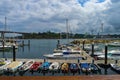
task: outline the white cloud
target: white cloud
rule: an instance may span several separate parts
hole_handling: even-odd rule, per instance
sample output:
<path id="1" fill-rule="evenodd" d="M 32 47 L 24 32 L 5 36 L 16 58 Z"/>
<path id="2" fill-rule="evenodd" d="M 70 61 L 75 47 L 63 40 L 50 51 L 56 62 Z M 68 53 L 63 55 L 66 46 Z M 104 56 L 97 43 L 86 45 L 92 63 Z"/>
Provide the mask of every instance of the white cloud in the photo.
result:
<path id="1" fill-rule="evenodd" d="M 7 16 L 8 20 L 7 21 L 10 27 L 11 25 L 12 27 L 11 29 L 15 30 L 13 31 L 16 31 L 18 26 L 20 31 L 20 29 L 23 31 L 37 32 L 41 31 L 41 32 L 49 30 L 56 31 L 60 31 L 62 32 L 67 30 L 65 30 L 66 28 L 65 19 L 68 18 L 69 20 L 69 24 L 71 28 L 72 32 L 77 33 L 75 32 L 81 33 L 90 32 L 92 28 L 97 33 L 99 30 L 101 26 L 99 25 L 102 23 L 104 23 L 104 29 L 105 29 L 109 28 L 110 32 L 113 28 L 110 19 L 115 19 L 118 17 L 114 17 L 115 12 L 112 12 L 111 13 L 111 9 L 118 8 L 117 10 L 119 9 L 119 5 L 118 2 L 116 6 L 115 5 L 116 3 L 112 4 L 114 0 L 113 1 L 107 0 L 103 1 L 105 2 L 97 3 L 97 0 L 91 0 L 87 1 L 84 5 L 84 7 L 80 5 L 79 1 L 75 0 L 1 0 L 0 3 L 0 22 L 4 23 L 4 16 Z M 14 28 L 15 26 L 16 28 Z M 119 18 L 119 15 L 118 16 Z M 118 23 L 119 25 L 119 22 Z"/>

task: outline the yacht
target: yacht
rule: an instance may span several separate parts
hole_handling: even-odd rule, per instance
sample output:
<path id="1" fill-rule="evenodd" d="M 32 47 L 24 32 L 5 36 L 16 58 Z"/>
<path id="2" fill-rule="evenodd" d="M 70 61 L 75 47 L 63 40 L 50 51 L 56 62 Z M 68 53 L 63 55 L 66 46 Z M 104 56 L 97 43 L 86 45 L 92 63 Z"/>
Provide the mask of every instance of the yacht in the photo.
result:
<path id="1" fill-rule="evenodd" d="M 119 47 L 120 47 L 120 42 L 112 42 L 114 43 L 109 43 L 108 46 Z"/>

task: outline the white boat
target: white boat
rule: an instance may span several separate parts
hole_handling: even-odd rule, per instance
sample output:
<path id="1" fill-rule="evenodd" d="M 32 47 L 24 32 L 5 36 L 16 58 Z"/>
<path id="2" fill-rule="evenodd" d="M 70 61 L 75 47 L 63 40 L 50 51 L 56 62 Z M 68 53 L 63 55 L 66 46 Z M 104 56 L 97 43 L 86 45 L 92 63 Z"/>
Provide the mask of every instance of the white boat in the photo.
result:
<path id="1" fill-rule="evenodd" d="M 110 59 L 120 58 L 120 50 L 112 50 L 108 51 L 108 52 L 107 56 L 109 60 Z M 102 54 L 97 56 L 99 59 L 104 59 L 105 58 L 105 54 Z"/>
<path id="2" fill-rule="evenodd" d="M 11 61 L 9 60 L 5 60 L 4 62 L 5 64 L 0 66 L 0 73 L 1 75 L 4 71 L 4 70 L 9 63 L 10 65 Z"/>
<path id="3" fill-rule="evenodd" d="M 14 61 L 9 64 L 4 68 L 4 72 L 12 72 L 12 73 L 17 71 L 18 67 L 19 67 L 24 63 L 21 61 Z"/>
<path id="4" fill-rule="evenodd" d="M 86 44 L 84 48 L 85 50 L 90 51 L 92 50 L 92 45 L 90 44 Z M 99 46 L 94 45 L 94 51 L 96 51 L 100 50 Z"/>
<path id="5" fill-rule="evenodd" d="M 19 68 L 18 70 L 22 72 L 22 71 L 26 71 L 33 65 L 35 61 L 34 60 L 30 60 L 25 63 L 20 67 Z"/>
<path id="6" fill-rule="evenodd" d="M 109 53 L 107 54 L 111 54 L 111 56 L 120 56 L 120 50 L 112 50 L 107 52 Z"/>
<path id="7" fill-rule="evenodd" d="M 17 50 L 18 46 L 18 45 L 14 43 L 6 42 L 4 43 L 4 47 L 2 43 L 0 43 L 0 48 L 1 52 L 4 48 L 4 50 L 12 49 L 14 45 Z"/>
<path id="8" fill-rule="evenodd" d="M 98 51 L 96 52 L 94 52 L 94 56 L 104 55 L 105 53 L 106 52 Z M 92 53 L 91 51 L 90 56 Z"/>
<path id="9" fill-rule="evenodd" d="M 120 42 L 112 42 L 114 43 L 109 43 L 108 46 L 119 47 L 120 47 Z"/>
<path id="10" fill-rule="evenodd" d="M 7 45 L 5 43 L 4 47 L 1 43 L 0 46 L 0 51 L 10 49 L 13 47 L 9 45 Z"/>
<path id="11" fill-rule="evenodd" d="M 111 68 L 117 72 L 120 73 L 120 66 L 116 64 L 110 64 Z"/>
<path id="12" fill-rule="evenodd" d="M 54 62 L 49 66 L 49 70 L 52 71 L 59 71 L 60 69 L 60 63 L 58 62 Z"/>
<path id="13" fill-rule="evenodd" d="M 51 54 L 46 54 L 42 56 L 45 56 L 47 58 L 58 58 L 63 57 L 63 53 L 55 53 Z"/>

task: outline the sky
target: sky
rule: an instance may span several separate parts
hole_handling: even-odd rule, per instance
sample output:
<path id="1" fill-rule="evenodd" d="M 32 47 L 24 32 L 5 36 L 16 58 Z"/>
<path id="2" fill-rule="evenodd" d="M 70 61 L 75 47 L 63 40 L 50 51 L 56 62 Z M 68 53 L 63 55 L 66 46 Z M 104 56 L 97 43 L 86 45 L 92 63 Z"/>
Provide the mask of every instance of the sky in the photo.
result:
<path id="1" fill-rule="evenodd" d="M 26 32 L 44 32 L 48 31 L 57 32 L 66 32 L 66 19 L 68 19 L 69 32 L 76 33 L 91 33 L 95 34 L 99 33 L 104 34 L 113 34 L 120 33 L 120 0 L 0 0 L 0 30 L 5 30 L 5 16 L 7 19 L 6 18 L 7 26 L 7 30 L 13 31 Z"/>

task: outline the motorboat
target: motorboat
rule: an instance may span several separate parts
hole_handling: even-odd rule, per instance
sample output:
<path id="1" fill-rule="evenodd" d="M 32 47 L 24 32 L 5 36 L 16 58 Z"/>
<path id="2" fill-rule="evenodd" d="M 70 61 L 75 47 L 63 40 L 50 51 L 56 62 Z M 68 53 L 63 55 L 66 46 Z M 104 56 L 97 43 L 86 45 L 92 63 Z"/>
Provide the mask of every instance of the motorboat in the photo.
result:
<path id="1" fill-rule="evenodd" d="M 19 67 L 24 63 L 21 61 L 14 61 L 9 64 L 4 68 L 4 72 L 8 72 L 12 73 L 17 71 L 18 67 Z"/>
<path id="2" fill-rule="evenodd" d="M 109 53 L 107 54 L 111 54 L 111 56 L 120 56 L 120 50 L 112 50 L 107 52 Z"/>
<path id="3" fill-rule="evenodd" d="M 81 69 L 81 70 L 83 73 L 87 73 L 91 72 L 91 67 L 90 69 L 89 63 L 81 63 L 79 64 Z"/>
<path id="4" fill-rule="evenodd" d="M 112 42 L 114 43 L 109 43 L 108 46 L 119 47 L 120 47 L 120 42 Z"/>
<path id="5" fill-rule="evenodd" d="M 108 50 L 107 57 L 109 59 L 120 58 L 120 50 L 110 50 L 109 52 Z M 105 58 L 105 54 L 100 54 L 102 55 L 98 55 L 97 58 L 100 59 L 104 59 Z"/>
<path id="6" fill-rule="evenodd" d="M 4 45 L 4 47 L 1 43 L 0 45 L 0 51 L 4 50 L 8 50 L 12 48 L 12 46 L 8 45 Z"/>
<path id="7" fill-rule="evenodd" d="M 67 58 L 71 59 L 78 58 L 82 60 L 83 58 L 83 57 L 79 55 L 79 56 L 74 55 L 76 54 L 71 54 L 68 52 L 62 52 L 64 53 L 59 53 L 47 54 L 43 56 L 50 59 L 67 59 Z"/>
<path id="8" fill-rule="evenodd" d="M 86 44 L 84 48 L 86 51 L 92 51 L 92 45 L 90 44 Z M 95 45 L 94 46 L 94 51 L 99 51 L 100 50 L 99 46 Z"/>
<path id="9" fill-rule="evenodd" d="M 80 68 L 78 64 L 76 63 L 70 63 L 70 64 L 69 68 L 72 73 L 74 73 L 78 72 Z"/>
<path id="10" fill-rule="evenodd" d="M 19 70 L 18 68 L 19 72 L 23 72 L 29 70 L 29 68 L 33 65 L 35 61 L 34 60 L 30 60 L 26 62 L 20 67 L 19 66 Z"/>
<path id="11" fill-rule="evenodd" d="M 42 64 L 39 68 L 40 71 L 44 72 L 49 70 L 49 66 L 52 64 L 49 62 L 46 62 L 42 63 Z"/>
<path id="12" fill-rule="evenodd" d="M 116 64 L 110 64 L 111 68 L 112 69 L 119 73 L 120 73 L 120 66 Z"/>
<path id="13" fill-rule="evenodd" d="M 34 62 L 32 66 L 30 67 L 30 71 L 37 71 L 38 69 L 42 64 L 42 62 Z"/>
<path id="14" fill-rule="evenodd" d="M 58 62 L 53 62 L 49 67 L 49 71 L 57 72 L 58 71 L 59 73 L 60 69 L 60 63 Z"/>
<path id="15" fill-rule="evenodd" d="M 4 71 L 4 70 L 9 63 L 10 65 L 11 61 L 9 60 L 7 60 L 3 61 L 2 59 L 2 64 L 0 64 L 0 73 L 1 75 Z"/>
<path id="16" fill-rule="evenodd" d="M 69 64 L 67 63 L 63 63 L 61 67 L 62 74 L 63 73 L 68 73 L 69 71 Z"/>
<path id="17" fill-rule="evenodd" d="M 100 68 L 97 64 L 91 63 L 90 62 L 89 66 L 92 72 L 96 72 L 100 70 Z"/>
<path id="18" fill-rule="evenodd" d="M 81 53 L 81 50 L 74 50 L 74 49 L 71 49 L 71 50 L 62 50 L 62 52 L 54 53 L 53 54 L 46 54 L 42 56 L 46 57 L 46 58 L 59 59 L 59 58 L 75 58 L 78 57 L 78 56 L 74 56 Z M 80 57 L 80 56 L 79 56 Z M 81 58 L 82 58 L 82 57 Z"/>
<path id="19" fill-rule="evenodd" d="M 5 63 L 5 61 L 4 60 L 0 60 L 0 66 L 4 65 Z"/>
<path id="20" fill-rule="evenodd" d="M 94 54 L 94 56 L 104 55 L 106 53 L 103 51 L 95 51 Z M 92 55 L 92 52 L 88 53 L 91 55 Z"/>
<path id="21" fill-rule="evenodd" d="M 63 53 L 54 53 L 52 54 L 46 54 L 42 56 L 45 56 L 47 58 L 53 58 L 51 59 L 55 58 L 59 58 L 63 57 Z"/>

